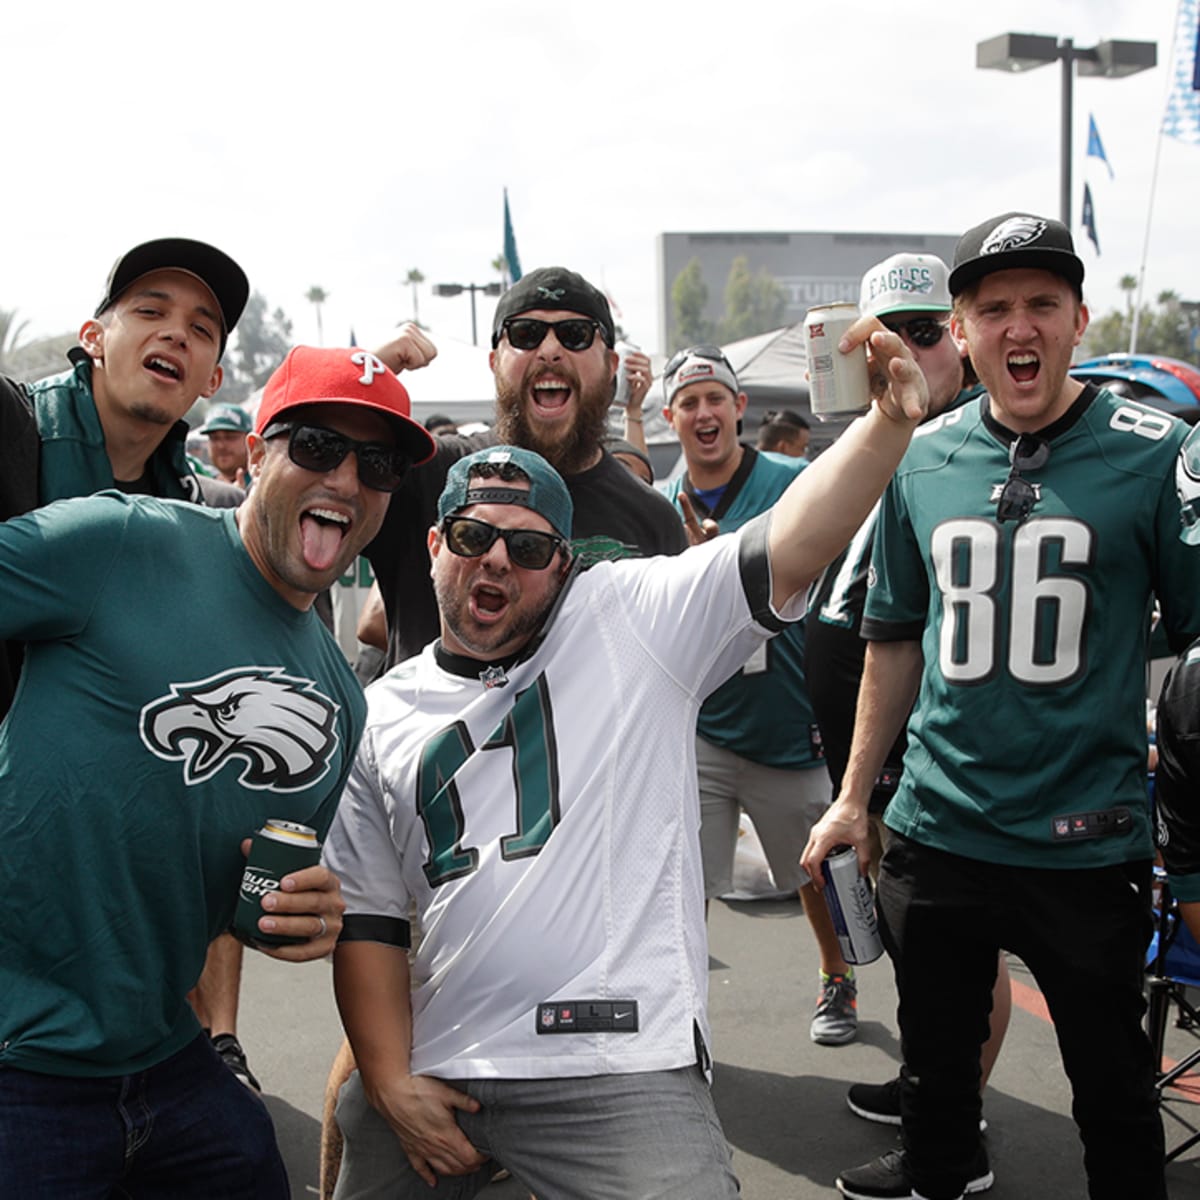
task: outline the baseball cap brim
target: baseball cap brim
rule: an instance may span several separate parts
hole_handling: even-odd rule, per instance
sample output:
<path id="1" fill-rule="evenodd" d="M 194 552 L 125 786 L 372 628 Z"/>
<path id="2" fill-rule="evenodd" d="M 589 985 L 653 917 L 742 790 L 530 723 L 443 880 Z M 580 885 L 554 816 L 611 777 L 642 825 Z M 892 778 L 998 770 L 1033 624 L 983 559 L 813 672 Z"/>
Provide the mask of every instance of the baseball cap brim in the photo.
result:
<path id="1" fill-rule="evenodd" d="M 949 280 L 950 293 L 955 297 L 976 281 L 995 272 L 1014 269 L 1040 269 L 1049 271 L 1065 279 L 1078 291 L 1082 290 L 1084 267 L 1082 262 L 1072 251 L 1043 247 L 1031 247 L 978 256 L 952 269 Z"/>

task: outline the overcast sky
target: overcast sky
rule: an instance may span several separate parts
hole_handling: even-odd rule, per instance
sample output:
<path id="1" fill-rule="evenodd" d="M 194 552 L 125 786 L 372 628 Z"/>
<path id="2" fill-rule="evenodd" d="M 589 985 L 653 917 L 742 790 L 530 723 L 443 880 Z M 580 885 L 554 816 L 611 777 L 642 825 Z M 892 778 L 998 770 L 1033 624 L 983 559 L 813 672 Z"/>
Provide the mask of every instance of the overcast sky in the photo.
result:
<path id="1" fill-rule="evenodd" d="M 254 287 L 293 318 L 297 341 L 316 341 L 316 318 L 304 295 L 313 284 L 326 289 L 325 343 L 376 343 L 413 310 L 407 271 L 422 270 L 421 317 L 441 336 L 470 340 L 469 301 L 432 298 L 429 282 L 489 282 L 491 260 L 502 250 L 502 189 L 507 185 L 522 267 L 565 263 L 608 289 L 632 338 L 657 351 L 655 236 L 665 230 L 904 230 L 955 233 L 1013 207 L 1058 215 L 1060 66 L 1016 76 L 974 68 L 976 42 L 1008 30 L 1070 36 L 1081 46 L 1111 37 L 1158 42 L 1159 68 L 1124 80 L 1076 79 L 1073 211 L 1094 314 L 1121 303 L 1117 280 L 1140 264 L 1154 159 L 1167 88 L 1176 0 L 1022 0 L 984 5 L 951 0 L 865 0 L 843 5 L 756 0 L 684 6 L 638 0 L 406 3 L 402 0 L 88 4 L 43 0 L 10 6 L 4 17 L 3 154 L 9 168 L 0 234 L 0 303 L 31 321 L 26 338 L 75 329 L 94 307 L 113 258 L 146 238 L 179 234 L 213 241 L 243 263 Z M 1146 282 L 1148 298 L 1167 288 L 1200 300 L 1200 148 L 1163 138 Z M 1099 259 L 1078 228 L 1084 178 L 1091 182 L 1102 254 Z M 1094 113 L 1115 177 L 1085 152 L 1088 112 Z M 479 300 L 480 330 L 488 330 L 492 301 Z"/>

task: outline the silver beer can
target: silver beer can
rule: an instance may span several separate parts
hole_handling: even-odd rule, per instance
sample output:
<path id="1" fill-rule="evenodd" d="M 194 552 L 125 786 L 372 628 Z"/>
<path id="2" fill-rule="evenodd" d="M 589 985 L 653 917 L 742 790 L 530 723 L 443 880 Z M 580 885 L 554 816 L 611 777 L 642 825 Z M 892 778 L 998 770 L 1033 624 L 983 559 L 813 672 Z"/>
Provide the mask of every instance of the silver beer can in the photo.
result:
<path id="1" fill-rule="evenodd" d="M 829 854 L 821 864 L 825 883 L 824 894 L 843 956 L 847 963 L 858 965 L 876 961 L 884 951 L 878 930 L 870 881 L 859 871 L 856 851 L 851 847 L 843 847 Z"/>
<path id="2" fill-rule="evenodd" d="M 804 321 L 805 342 L 809 379 L 811 412 L 819 419 L 840 415 L 857 414 L 866 411 L 870 402 L 870 385 L 865 344 L 861 345 L 848 354 L 839 352 L 838 344 L 844 333 L 860 316 L 858 308 L 854 303 L 832 303 L 808 309 Z"/>

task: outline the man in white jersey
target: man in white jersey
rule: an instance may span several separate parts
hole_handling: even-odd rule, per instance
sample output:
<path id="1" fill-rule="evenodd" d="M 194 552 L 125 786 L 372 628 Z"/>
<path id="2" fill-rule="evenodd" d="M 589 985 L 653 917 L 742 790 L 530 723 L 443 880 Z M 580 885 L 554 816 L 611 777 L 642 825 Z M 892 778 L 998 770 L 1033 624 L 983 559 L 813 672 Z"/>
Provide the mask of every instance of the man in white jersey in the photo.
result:
<path id="1" fill-rule="evenodd" d="M 337 1116 L 346 1140 L 337 1198 L 476 1194 L 499 1162 L 539 1196 L 728 1198 L 738 1190 L 707 1086 L 706 954 L 693 733 L 699 704 L 767 637 L 803 613 L 803 592 L 871 508 L 927 404 L 924 381 L 900 339 L 867 320 L 853 330 L 854 343 L 870 338 L 881 384 L 874 408 L 764 515 L 738 531 L 677 557 L 603 562 L 579 574 L 570 565 L 571 499 L 559 476 L 537 454 L 511 446 L 482 450 L 452 467 L 429 538 L 442 637 L 369 689 L 370 724 L 326 848 L 326 860 L 342 879 L 349 913 L 334 961 L 339 1006 L 359 1067 L 341 1092 Z M 411 909 L 422 934 L 410 966 L 407 951 Z M 681 747 L 684 762 L 661 754 L 663 744 Z"/>

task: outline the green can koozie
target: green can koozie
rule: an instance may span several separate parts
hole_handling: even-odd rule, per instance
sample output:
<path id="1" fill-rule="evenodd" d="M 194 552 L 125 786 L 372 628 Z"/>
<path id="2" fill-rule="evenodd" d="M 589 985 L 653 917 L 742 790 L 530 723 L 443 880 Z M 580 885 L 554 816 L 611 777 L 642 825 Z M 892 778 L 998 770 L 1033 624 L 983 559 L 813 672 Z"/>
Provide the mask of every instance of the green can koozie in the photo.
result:
<path id="1" fill-rule="evenodd" d="M 258 928 L 258 920 L 266 914 L 260 903 L 265 896 L 279 889 L 282 879 L 290 873 L 317 864 L 320 859 L 320 847 L 314 830 L 306 826 L 278 819 L 270 819 L 254 836 L 239 891 L 238 903 L 233 925 L 233 932 L 244 941 L 271 946 L 303 943 L 309 938 L 265 933 Z"/>

